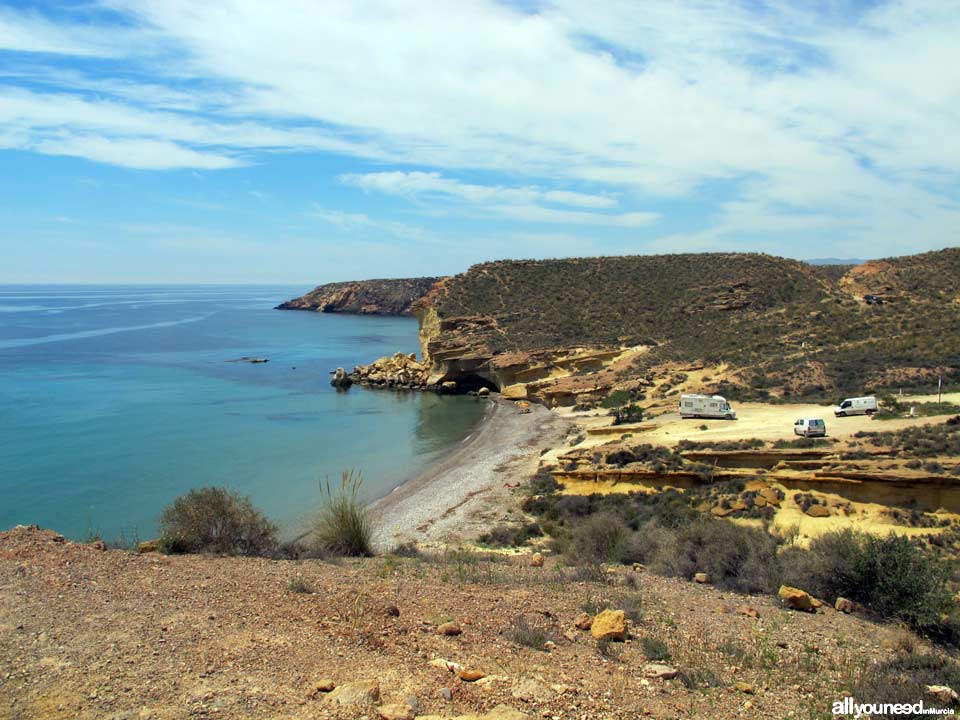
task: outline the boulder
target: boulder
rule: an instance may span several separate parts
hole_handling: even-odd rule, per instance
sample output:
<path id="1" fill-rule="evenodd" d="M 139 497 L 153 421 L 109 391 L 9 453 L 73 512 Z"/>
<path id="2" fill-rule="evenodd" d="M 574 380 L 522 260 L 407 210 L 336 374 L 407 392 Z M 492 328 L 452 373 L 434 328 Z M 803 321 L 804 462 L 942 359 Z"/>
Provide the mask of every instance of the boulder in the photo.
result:
<path id="1" fill-rule="evenodd" d="M 701 584 L 708 584 L 711 582 L 711 578 L 709 574 L 704 572 L 696 572 L 693 578 L 694 582 Z"/>
<path id="2" fill-rule="evenodd" d="M 409 704 L 388 704 L 377 708 L 377 715 L 382 720 L 414 720 L 415 716 L 414 710 Z"/>
<path id="3" fill-rule="evenodd" d="M 538 679 L 528 677 L 517 681 L 514 685 L 511 693 L 513 697 L 528 702 L 548 702 L 552 700 L 556 697 L 556 692 L 550 687 Z"/>
<path id="4" fill-rule="evenodd" d="M 380 688 L 377 680 L 353 682 L 338 686 L 326 696 L 326 702 L 341 705 L 355 705 L 374 704 L 380 701 Z"/>
<path id="5" fill-rule="evenodd" d="M 758 491 L 758 497 L 762 497 L 765 502 L 765 504 L 773 506 L 778 506 L 780 503 L 779 495 L 775 489 L 771 487 L 765 487 Z"/>
<path id="6" fill-rule="evenodd" d="M 477 395 L 483 397 L 489 396 L 490 392 L 490 389 L 486 387 L 482 387 L 477 391 Z"/>
<path id="7" fill-rule="evenodd" d="M 581 630 L 590 630 L 594 619 L 588 614 L 582 611 L 576 618 L 574 622 L 575 627 Z"/>
<path id="8" fill-rule="evenodd" d="M 741 615 L 742 615 L 756 619 L 760 617 L 759 611 L 753 607 L 745 606 L 741 606 L 736 609 L 736 612 Z"/>
<path id="9" fill-rule="evenodd" d="M 948 686 L 942 685 L 930 685 L 925 687 L 926 693 L 940 702 L 947 705 L 960 704 L 960 697 L 957 692 Z"/>
<path id="10" fill-rule="evenodd" d="M 812 504 L 805 510 L 805 514 L 811 517 L 821 518 L 822 517 L 829 517 L 831 514 L 829 507 L 819 504 Z"/>
<path id="11" fill-rule="evenodd" d="M 312 691 L 314 694 L 319 693 L 328 693 L 332 691 L 336 688 L 335 682 L 329 678 L 323 678 L 313 685 Z"/>
<path id="12" fill-rule="evenodd" d="M 330 384 L 335 387 L 341 389 L 349 388 L 353 384 L 353 380 L 342 367 L 338 367 L 335 371 L 330 381 Z"/>
<path id="13" fill-rule="evenodd" d="M 463 669 L 458 672 L 458 677 L 465 682 L 475 682 L 487 676 L 486 673 L 478 670 L 473 670 Z"/>
<path id="14" fill-rule="evenodd" d="M 668 665 L 657 663 L 651 663 L 644 666 L 643 671 L 643 675 L 648 678 L 669 680 L 674 678 L 678 674 L 678 670 Z"/>
<path id="15" fill-rule="evenodd" d="M 458 623 L 452 621 L 441 624 L 437 629 L 437 633 L 446 636 L 457 636 L 462 633 L 462 629 Z"/>
<path id="16" fill-rule="evenodd" d="M 138 553 L 150 553 L 158 551 L 158 540 L 150 540 L 139 543 L 139 544 L 137 549 Z"/>
<path id="17" fill-rule="evenodd" d="M 782 585 L 779 589 L 778 594 L 784 605 L 792 609 L 810 612 L 815 612 L 816 607 L 821 604 L 805 591 L 791 586 Z"/>
<path id="18" fill-rule="evenodd" d="M 443 393 L 455 393 L 457 390 L 457 383 L 454 381 L 445 381 L 440 384 L 440 391 Z"/>
<path id="19" fill-rule="evenodd" d="M 540 553 L 534 553 L 531 557 L 530 562 L 531 567 L 542 567 L 544 564 L 544 556 Z"/>
<path id="20" fill-rule="evenodd" d="M 835 602 L 834 606 L 837 611 L 848 614 L 855 612 L 856 606 L 854 602 L 842 597 L 838 597 Z"/>
<path id="21" fill-rule="evenodd" d="M 591 626 L 591 633 L 593 637 L 599 640 L 606 640 L 625 641 L 627 634 L 627 622 L 624 611 L 606 609 L 593 618 Z"/>
<path id="22" fill-rule="evenodd" d="M 741 681 L 735 683 L 736 689 L 741 692 L 747 694 L 755 694 L 756 690 L 755 686 L 749 683 Z"/>

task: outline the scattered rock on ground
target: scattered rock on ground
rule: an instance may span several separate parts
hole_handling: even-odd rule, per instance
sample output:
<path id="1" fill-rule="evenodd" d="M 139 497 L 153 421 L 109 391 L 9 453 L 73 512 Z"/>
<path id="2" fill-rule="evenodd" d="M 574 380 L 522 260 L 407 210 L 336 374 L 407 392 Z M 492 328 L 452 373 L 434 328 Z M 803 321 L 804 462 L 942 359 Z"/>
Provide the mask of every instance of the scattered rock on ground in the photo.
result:
<path id="1" fill-rule="evenodd" d="M 574 622 L 575 626 L 579 629 L 584 630 L 590 630 L 593 622 L 593 618 L 585 612 L 581 612 L 576 618 Z"/>
<path id="2" fill-rule="evenodd" d="M 926 693 L 936 699 L 936 700 L 945 704 L 960 704 L 960 697 L 957 692 L 948 686 L 942 685 L 925 686 Z"/>
<path id="3" fill-rule="evenodd" d="M 591 626 L 591 633 L 593 637 L 599 640 L 603 639 L 621 641 L 625 640 L 627 635 L 627 621 L 623 610 L 612 610 L 608 609 L 603 611 L 593 618 Z"/>
<path id="4" fill-rule="evenodd" d="M 704 572 L 697 572 L 693 578 L 694 582 L 702 584 L 708 584 L 711 582 L 711 578 L 709 574 Z"/>
<path id="5" fill-rule="evenodd" d="M 437 629 L 437 633 L 446 636 L 457 636 L 462 634 L 462 629 L 458 623 L 454 622 L 447 622 L 440 625 Z"/>
<path id="6" fill-rule="evenodd" d="M 512 690 L 513 697 L 529 702 L 547 702 L 553 700 L 556 695 L 555 691 L 543 682 L 535 678 L 523 678 L 515 683 Z"/>
<path id="7" fill-rule="evenodd" d="M 678 670 L 668 665 L 657 663 L 651 663 L 644 666 L 643 671 L 644 676 L 648 678 L 669 680 L 674 678 L 678 674 Z"/>
<path id="8" fill-rule="evenodd" d="M 544 556 L 540 553 L 534 553 L 531 558 L 530 563 L 531 567 L 542 567 L 544 564 Z"/>
<path id="9" fill-rule="evenodd" d="M 388 704 L 377 708 L 378 717 L 382 720 L 414 720 L 415 714 L 413 708 L 407 704 Z"/>
<path id="10" fill-rule="evenodd" d="M 849 614 L 855 611 L 855 603 L 843 597 L 838 597 L 835 602 L 834 606 L 837 611 Z"/>
<path id="11" fill-rule="evenodd" d="M 337 687 L 325 697 L 328 702 L 343 705 L 376 704 L 380 699 L 380 687 L 376 680 L 370 681 L 361 681 L 344 684 Z"/>
<path id="12" fill-rule="evenodd" d="M 779 589 L 778 594 L 784 605 L 792 609 L 810 612 L 815 612 L 817 605 L 814 598 L 806 592 L 800 589 L 790 586 L 782 585 Z"/>

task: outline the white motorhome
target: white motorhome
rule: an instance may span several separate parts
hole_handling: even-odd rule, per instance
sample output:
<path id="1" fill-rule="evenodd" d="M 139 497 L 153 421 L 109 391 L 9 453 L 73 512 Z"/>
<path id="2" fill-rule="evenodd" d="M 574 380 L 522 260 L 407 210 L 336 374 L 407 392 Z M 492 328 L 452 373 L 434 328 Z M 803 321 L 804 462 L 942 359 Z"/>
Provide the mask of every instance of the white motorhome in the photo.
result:
<path id="1" fill-rule="evenodd" d="M 718 418 L 736 420 L 736 413 L 724 397 L 717 395 L 691 394 L 682 394 L 680 400 L 679 410 L 681 418 Z"/>
<path id="2" fill-rule="evenodd" d="M 849 398 L 842 401 L 839 405 L 834 408 L 834 413 L 836 417 L 842 417 L 856 415 L 873 414 L 877 412 L 878 408 L 876 397 L 872 396 L 867 397 Z"/>

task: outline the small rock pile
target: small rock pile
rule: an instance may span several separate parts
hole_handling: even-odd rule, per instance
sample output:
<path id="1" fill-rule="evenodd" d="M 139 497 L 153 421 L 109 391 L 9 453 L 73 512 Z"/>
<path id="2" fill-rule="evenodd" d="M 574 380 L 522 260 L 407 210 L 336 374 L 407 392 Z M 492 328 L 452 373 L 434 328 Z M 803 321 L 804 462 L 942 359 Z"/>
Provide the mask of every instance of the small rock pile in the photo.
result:
<path id="1" fill-rule="evenodd" d="M 427 388 L 428 367 L 417 360 L 415 352 L 408 355 L 398 351 L 393 356 L 381 358 L 368 365 L 362 365 L 356 366 L 350 376 L 353 381 L 363 386 L 371 386 L 421 390 Z"/>

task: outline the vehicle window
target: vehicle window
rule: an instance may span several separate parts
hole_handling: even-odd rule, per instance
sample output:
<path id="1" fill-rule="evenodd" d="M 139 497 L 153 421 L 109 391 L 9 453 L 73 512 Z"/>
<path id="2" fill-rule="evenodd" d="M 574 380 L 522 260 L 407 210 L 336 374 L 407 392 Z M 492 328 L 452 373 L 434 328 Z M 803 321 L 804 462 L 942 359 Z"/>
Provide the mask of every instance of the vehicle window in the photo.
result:
<path id="1" fill-rule="evenodd" d="M 840 407 L 843 408 L 850 407 L 852 401 L 846 400 L 841 403 Z"/>

